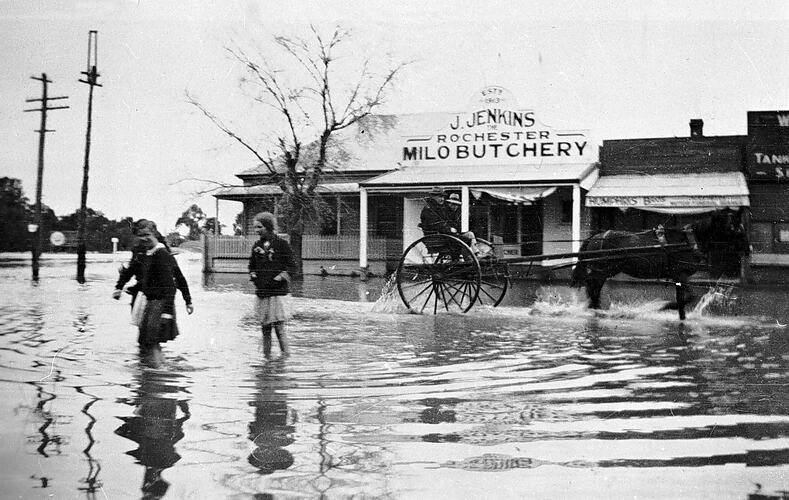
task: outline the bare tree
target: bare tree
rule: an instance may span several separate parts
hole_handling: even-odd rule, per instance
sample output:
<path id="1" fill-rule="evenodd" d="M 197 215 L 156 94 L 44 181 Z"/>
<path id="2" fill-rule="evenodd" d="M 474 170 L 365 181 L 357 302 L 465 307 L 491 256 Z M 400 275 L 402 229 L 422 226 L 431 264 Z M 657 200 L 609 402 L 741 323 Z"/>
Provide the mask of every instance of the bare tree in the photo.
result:
<path id="1" fill-rule="evenodd" d="M 273 40 L 290 65 L 285 69 L 274 68 L 271 58 L 261 55 L 254 57 L 240 48 L 227 48 L 231 56 L 243 65 L 246 75 L 241 81 L 252 88 L 251 98 L 274 111 L 275 120 L 265 122 L 267 139 L 258 144 L 249 138 L 255 131 L 241 132 L 221 119 L 195 98 L 187 94 L 187 101 L 195 106 L 222 131 L 250 152 L 264 166 L 272 181 L 280 187 L 283 193 L 278 206 L 301 270 L 302 235 L 307 221 L 320 217 L 321 201 L 316 191 L 327 170 L 342 161 L 342 147 L 333 141 L 333 135 L 369 117 L 382 105 L 396 78 L 409 63 L 403 62 L 391 65 L 378 74 L 373 70 L 371 59 L 360 61 L 353 76 L 347 71 L 340 71 L 339 56 L 349 39 L 349 33 L 337 27 L 328 38 L 311 25 L 311 36 L 307 39 L 276 36 Z"/>

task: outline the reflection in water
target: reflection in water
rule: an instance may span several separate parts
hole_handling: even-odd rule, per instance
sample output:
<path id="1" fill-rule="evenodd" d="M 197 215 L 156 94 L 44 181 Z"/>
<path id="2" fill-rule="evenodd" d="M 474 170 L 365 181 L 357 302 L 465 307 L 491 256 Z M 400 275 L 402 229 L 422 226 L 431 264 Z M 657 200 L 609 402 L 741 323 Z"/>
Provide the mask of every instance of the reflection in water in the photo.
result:
<path id="1" fill-rule="evenodd" d="M 190 418 L 188 399 L 182 396 L 186 392 L 181 375 L 148 368 L 143 365 L 137 375 L 136 397 L 133 402 L 136 408 L 134 417 L 119 417 L 125 422 L 114 432 L 139 444 L 138 448 L 126 453 L 137 459 L 137 463 L 145 467 L 142 489 L 143 498 L 158 499 L 164 496 L 169 486 L 168 482 L 161 477 L 163 471 L 178 462 L 181 458 L 175 449 L 175 444 L 183 438 L 183 423 Z"/>
<path id="2" fill-rule="evenodd" d="M 381 296 L 385 281 L 384 278 L 370 278 L 366 281 L 351 277 L 329 275 L 325 277 L 312 275 L 305 275 L 292 282 L 291 292 L 294 297 L 300 297 L 350 301 L 355 302 L 375 302 Z M 202 279 L 202 286 L 204 290 L 223 293 L 239 293 L 254 294 L 254 289 L 246 273 L 204 273 Z"/>
<path id="3" fill-rule="evenodd" d="M 294 442 L 293 434 L 295 429 L 290 421 L 286 397 L 281 391 L 283 379 L 284 358 L 276 358 L 262 365 L 258 368 L 256 376 L 256 398 L 249 404 L 255 408 L 255 419 L 249 425 L 249 439 L 257 446 L 248 457 L 248 462 L 257 468 L 260 474 L 270 474 L 277 470 L 283 470 L 293 465 L 294 459 L 291 453 L 284 448 Z"/>
<path id="4" fill-rule="evenodd" d="M 86 393 L 82 387 L 76 387 L 77 392 L 81 394 L 87 395 L 92 398 L 88 403 L 83 406 L 81 412 L 88 417 L 89 421 L 85 429 L 88 444 L 83 452 L 88 462 L 88 472 L 85 478 L 80 481 L 86 485 L 78 489 L 87 492 L 88 498 L 96 498 L 96 494 L 102 486 L 102 483 L 97 479 L 101 470 L 101 465 L 91 454 L 91 450 L 96 441 L 93 436 L 92 430 L 97 420 L 89 411 L 92 406 L 101 399 L 97 397 Z"/>
<path id="5" fill-rule="evenodd" d="M 0 267 L 0 358 L 0 382 L 6 447 L 0 447 L 0 483 L 7 498 L 139 497 L 196 498 L 507 498 L 559 496 L 563 498 L 721 498 L 786 500 L 786 473 L 789 462 L 789 328 L 789 291 L 750 289 L 725 303 L 714 303 L 682 324 L 655 299 L 674 291 L 660 286 L 612 284 L 611 308 L 593 313 L 567 288 L 515 283 L 508 307 L 475 309 L 466 315 L 405 315 L 395 289 L 350 278 L 309 278 L 301 288 L 309 298 L 293 296 L 295 316 L 289 325 L 295 355 L 263 364 L 254 346 L 260 341 L 259 327 L 247 313 L 254 296 L 245 275 L 212 277 L 239 279 L 236 290 L 231 283 L 193 284 L 199 313 L 181 318 L 189 332 L 170 348 L 164 366 L 180 375 L 134 366 L 135 331 L 128 323 L 128 307 L 107 298 L 117 276 L 117 264 L 105 265 L 103 279 L 76 292 L 69 265 L 50 269 L 35 289 L 29 287 L 28 271 Z M 392 307 L 362 301 L 375 286 Z M 187 261 L 183 270 L 193 280 L 201 279 L 200 262 Z"/>

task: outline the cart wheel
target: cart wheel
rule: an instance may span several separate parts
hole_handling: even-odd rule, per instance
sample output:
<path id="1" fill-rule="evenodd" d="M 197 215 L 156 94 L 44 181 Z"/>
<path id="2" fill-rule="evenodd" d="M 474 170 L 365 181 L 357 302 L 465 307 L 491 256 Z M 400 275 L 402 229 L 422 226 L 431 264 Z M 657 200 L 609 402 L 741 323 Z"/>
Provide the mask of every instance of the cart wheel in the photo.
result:
<path id="1" fill-rule="evenodd" d="M 398 291 L 403 302 L 411 311 L 422 313 L 426 310 L 435 314 L 440 310 L 451 312 L 467 312 L 474 304 L 477 299 L 480 289 L 481 272 L 479 262 L 471 250 L 461 239 L 448 235 L 437 234 L 423 237 L 411 244 L 404 252 L 396 272 L 396 280 Z"/>
<path id="2" fill-rule="evenodd" d="M 479 305 L 495 307 L 499 305 L 505 296 L 509 286 L 509 271 L 507 265 L 496 261 L 491 258 L 480 259 L 481 276 L 480 289 L 477 301 Z"/>

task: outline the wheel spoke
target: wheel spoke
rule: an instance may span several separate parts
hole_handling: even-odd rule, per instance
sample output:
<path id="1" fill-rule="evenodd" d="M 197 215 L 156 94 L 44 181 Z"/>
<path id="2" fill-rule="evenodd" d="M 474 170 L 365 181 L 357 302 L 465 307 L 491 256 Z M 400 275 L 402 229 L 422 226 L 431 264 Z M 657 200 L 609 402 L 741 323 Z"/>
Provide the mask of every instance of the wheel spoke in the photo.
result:
<path id="1" fill-rule="evenodd" d="M 461 297 L 461 301 L 459 303 L 456 298 L 459 293 L 463 292 L 462 288 L 458 288 L 457 286 L 447 283 L 445 286 L 450 297 L 455 304 L 462 310 L 463 308 L 462 301 L 465 296 L 465 292 Z M 454 290 L 454 294 L 450 289 L 450 288 Z"/>
<path id="2" fill-rule="evenodd" d="M 445 290 L 446 286 L 442 283 L 438 283 L 438 288 L 440 292 L 441 298 L 444 304 L 445 309 L 448 313 L 449 311 L 449 304 L 446 297 Z"/>
<path id="3" fill-rule="evenodd" d="M 432 279 L 428 277 L 417 282 L 418 281 L 412 281 L 401 285 L 401 288 L 411 288 L 416 287 L 432 282 Z"/>
<path id="4" fill-rule="evenodd" d="M 431 285 L 430 289 L 430 293 L 427 296 L 419 312 L 421 314 L 424 310 L 426 306 L 434 292 L 434 286 Z"/>
<path id="5" fill-rule="evenodd" d="M 432 283 L 428 283 L 430 284 L 425 285 L 419 292 L 415 294 L 410 298 L 410 302 L 414 302 L 423 294 L 428 290 L 432 288 Z"/>

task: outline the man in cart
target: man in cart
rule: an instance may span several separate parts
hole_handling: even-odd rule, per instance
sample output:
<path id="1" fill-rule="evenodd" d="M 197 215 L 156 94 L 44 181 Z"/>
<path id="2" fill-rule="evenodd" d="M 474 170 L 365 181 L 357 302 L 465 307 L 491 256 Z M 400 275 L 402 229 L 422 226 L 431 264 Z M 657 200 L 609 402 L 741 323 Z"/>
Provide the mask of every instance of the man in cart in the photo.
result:
<path id="1" fill-rule="evenodd" d="M 459 196 L 455 193 L 446 196 L 444 190 L 439 187 L 434 187 L 425 201 L 425 206 L 420 215 L 420 225 L 425 235 L 436 234 L 445 234 L 454 236 L 459 238 L 467 244 L 476 255 L 480 253 L 477 245 L 477 239 L 472 231 L 461 232 L 460 208 L 461 204 Z"/>
<path id="2" fill-rule="evenodd" d="M 450 212 L 447 207 L 445 201 L 445 194 L 443 189 L 439 187 L 434 187 L 430 192 L 429 197 L 425 198 L 425 205 L 420 214 L 420 226 L 424 235 L 439 234 L 457 235 L 457 230 L 452 227 L 450 223 Z"/>

